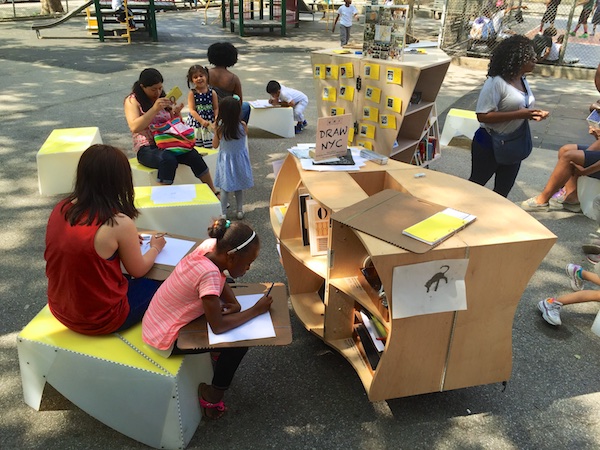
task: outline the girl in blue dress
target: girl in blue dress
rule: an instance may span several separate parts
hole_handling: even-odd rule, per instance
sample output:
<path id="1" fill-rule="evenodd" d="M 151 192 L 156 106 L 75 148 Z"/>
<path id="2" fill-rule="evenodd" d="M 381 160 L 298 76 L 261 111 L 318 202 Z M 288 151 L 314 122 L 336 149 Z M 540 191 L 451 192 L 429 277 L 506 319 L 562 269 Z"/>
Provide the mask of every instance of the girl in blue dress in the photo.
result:
<path id="1" fill-rule="evenodd" d="M 222 189 L 220 199 L 223 219 L 226 215 L 229 195 L 230 191 L 235 193 L 238 219 L 243 219 L 244 215 L 243 208 L 243 190 L 253 187 L 254 183 L 247 144 L 247 124 L 240 120 L 241 107 L 239 101 L 233 97 L 225 97 L 219 103 L 215 134 L 212 144 L 214 148 L 219 147 L 216 170 L 215 185 Z"/>
<path id="2" fill-rule="evenodd" d="M 188 101 L 189 115 L 186 121 L 187 125 L 193 127 L 196 131 L 196 145 L 205 148 L 212 148 L 212 140 L 214 133 L 214 124 L 215 118 L 218 112 L 218 98 L 216 93 L 208 84 L 208 72 L 205 67 L 198 65 L 194 65 L 188 70 L 187 79 L 187 83 L 188 87 L 194 86 L 190 91 L 188 95 Z"/>

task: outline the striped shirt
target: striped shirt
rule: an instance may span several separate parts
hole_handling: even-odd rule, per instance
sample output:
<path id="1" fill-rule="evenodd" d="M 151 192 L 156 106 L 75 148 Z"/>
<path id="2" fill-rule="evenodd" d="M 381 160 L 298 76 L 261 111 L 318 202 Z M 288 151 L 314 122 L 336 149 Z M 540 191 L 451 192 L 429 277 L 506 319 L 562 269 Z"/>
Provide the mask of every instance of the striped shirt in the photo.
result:
<path id="1" fill-rule="evenodd" d="M 156 292 L 142 321 L 142 337 L 146 343 L 160 350 L 169 350 L 174 343 L 181 328 L 204 314 L 202 297 L 212 295 L 220 296 L 222 292 L 226 278 L 219 269 L 205 254 L 214 250 L 216 246 L 216 239 L 207 239 L 193 252 L 179 262 L 172 273 Z"/>

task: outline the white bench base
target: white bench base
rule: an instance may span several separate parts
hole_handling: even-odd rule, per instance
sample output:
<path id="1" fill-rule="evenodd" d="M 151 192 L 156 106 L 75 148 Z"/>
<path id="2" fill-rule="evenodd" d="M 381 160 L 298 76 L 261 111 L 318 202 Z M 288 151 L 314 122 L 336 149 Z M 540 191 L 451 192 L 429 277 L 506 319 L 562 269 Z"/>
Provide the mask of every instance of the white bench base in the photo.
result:
<path id="1" fill-rule="evenodd" d="M 197 393 L 200 382 L 210 383 L 212 378 L 212 366 L 209 353 L 162 358 L 141 340 L 141 323 L 124 332 L 103 336 L 85 336 L 69 330 L 57 321 L 46 306 L 23 330 L 17 338 L 17 345 L 25 403 L 39 411 L 45 384 L 48 383 L 79 408 L 108 426 L 133 439 L 156 448 L 173 449 L 185 448 L 193 436 L 201 419 L 201 413 Z"/>
<path id="2" fill-rule="evenodd" d="M 93 144 L 102 144 L 99 128 L 95 127 L 85 127 L 81 128 L 54 129 L 41 147 L 36 156 L 38 175 L 39 194 L 48 196 L 73 192 L 77 167 L 82 153 Z"/>
<path id="3" fill-rule="evenodd" d="M 289 107 L 280 107 L 258 108 L 251 107 L 251 112 L 248 127 L 255 127 L 286 138 L 290 138 L 295 136 L 295 123 L 293 113 L 293 108 Z"/>
<path id="4" fill-rule="evenodd" d="M 477 119 L 475 112 L 459 109 L 452 108 L 450 109 L 446 118 L 440 139 L 440 145 L 447 146 L 453 137 L 460 136 L 465 136 L 472 140 L 475 133 L 480 126 L 480 123 Z"/>
<path id="5" fill-rule="evenodd" d="M 594 201 L 596 197 L 600 195 L 600 180 L 588 176 L 578 177 L 577 184 L 577 191 L 578 197 L 582 210 L 583 214 L 592 219 L 597 221 L 600 218 L 596 216 L 598 212 L 594 206 Z"/>

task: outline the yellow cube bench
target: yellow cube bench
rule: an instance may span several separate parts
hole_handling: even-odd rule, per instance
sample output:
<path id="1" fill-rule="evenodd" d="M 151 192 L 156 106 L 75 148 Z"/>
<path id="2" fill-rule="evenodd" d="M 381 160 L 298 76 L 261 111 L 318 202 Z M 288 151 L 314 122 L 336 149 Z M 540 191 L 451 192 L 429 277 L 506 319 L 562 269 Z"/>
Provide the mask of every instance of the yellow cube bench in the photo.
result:
<path id="1" fill-rule="evenodd" d="M 39 191 L 41 195 L 53 195 L 69 193 L 73 190 L 77 166 L 82 153 L 90 146 L 94 144 L 102 144 L 99 128 L 95 127 L 85 127 L 81 128 L 70 128 L 53 130 L 38 152 L 36 157 L 37 163 Z"/>
<path id="2" fill-rule="evenodd" d="M 140 164 L 136 158 L 129 159 L 131 167 L 134 186 L 156 186 L 160 185 L 157 180 L 158 174 L 158 169 L 149 168 Z M 179 185 L 182 184 L 191 184 L 200 183 L 199 179 L 195 177 L 190 167 L 182 164 L 177 167 L 176 175 L 173 184 Z M 215 175 L 218 150 L 196 147 L 196 151 L 203 155 L 204 160 L 208 167 L 213 178 Z"/>
<path id="3" fill-rule="evenodd" d="M 149 229 L 202 239 L 207 237 L 207 229 L 212 220 L 221 214 L 220 202 L 211 190 L 206 184 L 190 184 L 175 186 L 135 186 L 135 206 L 141 213 L 136 220 L 137 227 L 141 229 Z M 193 195 L 180 201 L 169 201 L 155 200 L 158 196 L 181 189 Z"/>
<path id="4" fill-rule="evenodd" d="M 212 366 L 209 354 L 163 357 L 154 352 L 141 338 L 141 323 L 123 332 L 102 336 L 87 336 L 69 330 L 54 317 L 46 305 L 17 336 L 17 346 L 25 403 L 39 411 L 45 384 L 48 383 L 79 408 L 106 425 L 131 438 L 156 448 L 173 449 L 185 448 L 193 436 L 202 417 L 197 395 L 198 386 L 202 382 L 210 383 L 212 376 Z"/>
<path id="5" fill-rule="evenodd" d="M 478 120 L 475 112 L 466 110 L 452 108 L 448 112 L 440 139 L 440 144 L 445 146 L 448 145 L 452 138 L 458 136 L 465 136 L 472 140 L 474 134 L 480 126 L 480 122 Z"/>

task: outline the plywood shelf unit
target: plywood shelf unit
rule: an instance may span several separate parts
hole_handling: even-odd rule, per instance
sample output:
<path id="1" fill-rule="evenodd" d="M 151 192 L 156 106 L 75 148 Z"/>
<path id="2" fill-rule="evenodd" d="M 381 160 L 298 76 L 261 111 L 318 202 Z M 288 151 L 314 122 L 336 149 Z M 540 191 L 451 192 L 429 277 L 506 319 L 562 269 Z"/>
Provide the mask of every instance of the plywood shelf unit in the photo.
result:
<path id="1" fill-rule="evenodd" d="M 273 229 L 281 245 L 282 262 L 287 275 L 291 303 L 300 322 L 312 333 L 342 355 L 356 371 L 371 401 L 376 401 L 504 381 L 510 378 L 512 366 L 512 324 L 517 305 L 529 280 L 557 238 L 522 209 L 485 188 L 452 176 L 392 160 L 385 166 L 369 163 L 358 172 L 326 173 L 303 171 L 296 157 L 288 155 L 274 184 L 270 207 L 287 203 L 289 207 L 281 225 L 272 214 Z M 300 189 L 308 191 L 312 198 L 334 213 L 386 189 L 408 193 L 418 198 L 477 215 L 476 222 L 428 252 L 420 254 L 410 252 L 333 220 L 330 224 L 328 255 L 314 257 L 302 241 L 298 196 Z M 425 262 L 467 258 L 469 264 L 464 278 L 468 309 L 394 319 L 394 269 Z M 386 333 L 385 347 L 373 364 L 356 329 L 360 310 L 381 322 Z M 387 301 L 367 282 L 360 270 L 369 257 L 380 278 Z M 418 173 L 424 173 L 425 177 L 414 177 Z"/>
<path id="2" fill-rule="evenodd" d="M 352 142 L 355 145 L 363 145 L 379 153 L 400 161 L 425 166 L 432 160 L 440 157 L 439 134 L 435 101 L 450 63 L 450 58 L 439 49 L 427 49 L 427 54 L 405 54 L 404 61 L 361 58 L 353 54 L 338 54 L 331 50 L 324 50 L 311 53 L 319 117 L 332 115 L 332 108 L 337 112 L 352 113 L 357 130 Z M 401 71 L 401 79 L 399 83 L 388 81 L 387 75 L 390 70 Z M 379 112 L 377 117 L 364 118 L 364 108 L 376 108 Z M 374 126 L 374 136 L 360 133 L 364 125 Z M 395 120 L 395 127 L 384 126 L 380 115 L 388 116 L 385 120 Z M 424 150 L 418 146 L 424 137 L 431 147 Z M 412 93 L 418 93 L 420 98 L 411 102 Z M 352 98 L 342 93 L 353 92 Z M 353 71 L 347 70 L 350 63 Z M 367 94 L 378 91 L 376 95 Z M 341 74 L 343 67 L 345 76 Z M 347 76 L 352 72 L 352 77 Z"/>

